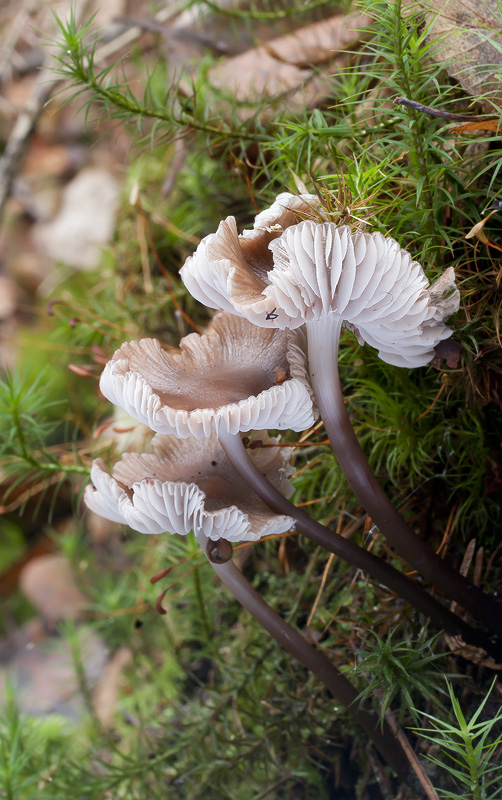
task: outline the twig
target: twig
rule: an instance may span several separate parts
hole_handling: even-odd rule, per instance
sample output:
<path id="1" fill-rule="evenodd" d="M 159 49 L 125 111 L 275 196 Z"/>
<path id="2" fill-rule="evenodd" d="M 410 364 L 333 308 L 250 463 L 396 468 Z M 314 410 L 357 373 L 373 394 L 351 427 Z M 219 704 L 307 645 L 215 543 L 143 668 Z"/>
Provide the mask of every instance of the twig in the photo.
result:
<path id="1" fill-rule="evenodd" d="M 440 800 L 431 782 L 420 763 L 408 740 L 399 727 L 391 711 L 387 710 L 385 716 L 390 728 L 401 745 L 402 749 L 409 761 L 412 770 L 416 776 L 428 800 Z"/>
<path id="2" fill-rule="evenodd" d="M 459 570 L 460 574 L 464 576 L 467 576 L 474 554 L 476 546 L 476 539 L 472 539 L 468 544 L 463 557 L 462 563 Z M 455 602 L 452 602 L 450 607 L 453 612 L 456 613 L 458 612 L 459 604 Z"/>
<path id="3" fill-rule="evenodd" d="M 0 216 L 3 210 L 6 201 L 10 193 L 11 187 L 29 139 L 44 108 L 59 80 L 49 80 L 50 70 L 44 69 L 41 73 L 25 108 L 18 117 L 9 137 L 4 153 L 0 161 Z"/>
<path id="4" fill-rule="evenodd" d="M 307 621 L 307 627 L 310 627 L 313 618 L 315 614 L 325 586 L 332 563 L 334 559 L 334 555 L 332 552 L 329 557 L 323 573 L 320 586 L 316 597 Z"/>
<path id="5" fill-rule="evenodd" d="M 404 97 L 399 97 L 394 100 L 394 105 L 401 105 L 426 114 L 453 122 L 462 121 L 482 121 L 484 117 L 469 115 L 458 114 L 445 111 L 440 109 L 436 109 Z"/>
<path id="6" fill-rule="evenodd" d="M 391 789 L 388 779 L 381 765 L 375 755 L 369 747 L 367 750 L 368 760 L 381 793 L 384 800 L 393 800 Z"/>
<path id="7" fill-rule="evenodd" d="M 489 573 L 493 566 L 493 564 L 500 551 L 502 548 L 502 542 L 500 542 L 495 549 L 490 558 L 486 567 L 484 579 L 487 581 Z"/>
<path id="8" fill-rule="evenodd" d="M 13 69 L 8 70 L 14 51 L 20 36 L 26 28 L 33 2 L 30 1 L 22 6 L 17 12 L 10 26 L 8 37 L 3 44 L 0 56 L 0 82 L 5 84 L 7 70 L 9 73 L 9 79 Z"/>
<path id="9" fill-rule="evenodd" d="M 19 115 L 9 136 L 4 153 L 0 161 L 0 217 L 11 190 L 12 184 L 28 142 L 38 120 L 54 90 L 60 82 L 60 78 L 54 79 L 51 66 L 47 66 L 40 72 L 34 88 L 25 108 Z M 89 0 L 83 0 L 79 5 L 76 12 L 80 18 L 86 11 Z M 48 61 L 52 60 L 55 49 L 48 51 Z"/>
<path id="10" fill-rule="evenodd" d="M 187 156 L 184 139 L 180 137 L 174 140 L 173 147 L 173 157 L 168 169 L 168 174 L 163 184 L 161 191 L 162 196 L 166 198 L 172 191 L 175 185 L 177 177 L 185 162 Z"/>

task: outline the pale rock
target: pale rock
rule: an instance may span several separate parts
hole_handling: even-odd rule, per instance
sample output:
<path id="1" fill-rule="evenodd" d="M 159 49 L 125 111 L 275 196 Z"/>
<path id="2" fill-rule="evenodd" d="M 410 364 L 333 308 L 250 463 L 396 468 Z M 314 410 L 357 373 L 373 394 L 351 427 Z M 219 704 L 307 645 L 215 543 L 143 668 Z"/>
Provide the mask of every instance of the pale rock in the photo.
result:
<path id="1" fill-rule="evenodd" d="M 42 253 L 54 261 L 60 261 L 74 268 L 83 270 L 95 268 L 98 264 L 102 248 L 110 241 L 113 235 L 118 204 L 119 186 L 118 181 L 106 170 L 94 167 L 83 169 L 67 186 L 63 193 L 61 208 L 55 218 L 49 222 L 36 226 L 35 237 Z"/>
<path id="2" fill-rule="evenodd" d="M 42 556 L 31 560 L 23 569 L 20 576 L 20 590 L 42 616 L 48 620 L 75 619 L 80 616 L 88 601 L 77 586 L 69 562 L 60 554 Z"/>

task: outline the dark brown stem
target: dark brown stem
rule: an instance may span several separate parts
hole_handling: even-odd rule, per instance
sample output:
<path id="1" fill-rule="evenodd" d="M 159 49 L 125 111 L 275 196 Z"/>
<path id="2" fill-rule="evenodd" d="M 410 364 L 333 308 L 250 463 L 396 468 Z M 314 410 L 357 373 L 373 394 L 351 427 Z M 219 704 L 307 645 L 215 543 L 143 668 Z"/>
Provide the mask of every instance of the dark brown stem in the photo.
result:
<path id="1" fill-rule="evenodd" d="M 478 117 L 474 115 L 468 115 L 448 112 L 440 109 L 436 109 L 404 97 L 398 97 L 393 101 L 395 105 L 401 105 L 422 113 L 428 114 L 428 115 L 454 122 L 467 121 L 483 121 L 485 117 Z"/>
<path id="2" fill-rule="evenodd" d="M 324 655 L 307 643 L 305 639 L 268 605 L 253 588 L 231 560 L 218 564 L 208 559 L 218 576 L 238 601 L 281 646 L 309 670 L 330 690 L 336 701 L 345 706 L 349 712 L 365 731 L 386 761 L 392 768 L 401 781 L 408 783 L 410 779 L 410 769 L 402 747 L 386 721 L 381 725 L 377 715 L 357 701 L 358 692 L 355 688 Z M 205 553 L 208 541 L 202 533 L 196 537 Z"/>
<path id="3" fill-rule="evenodd" d="M 484 631 L 475 629 L 426 592 L 420 585 L 414 582 L 387 562 L 354 543 L 332 532 L 314 520 L 301 509 L 297 508 L 273 486 L 255 465 L 243 445 L 239 434 L 233 435 L 220 429 L 219 439 L 222 446 L 235 469 L 261 499 L 276 513 L 291 517 L 295 520 L 298 531 L 320 546 L 351 564 L 359 568 L 403 598 L 420 612 L 431 619 L 439 628 L 443 628 L 451 634 L 461 636 L 465 641 L 490 653 L 496 659 L 502 662 L 502 646 L 493 643 Z"/>
<path id="4" fill-rule="evenodd" d="M 444 561 L 424 542 L 413 532 L 393 506 L 379 484 L 369 465 L 353 430 L 345 405 L 338 373 L 338 349 L 341 321 L 334 313 L 315 322 L 307 323 L 309 359 L 309 370 L 317 404 L 335 455 L 353 491 L 382 534 L 402 557 L 445 595 L 470 612 L 474 618 L 484 623 L 489 630 L 502 637 L 502 609 L 494 600 L 465 578 Z"/>

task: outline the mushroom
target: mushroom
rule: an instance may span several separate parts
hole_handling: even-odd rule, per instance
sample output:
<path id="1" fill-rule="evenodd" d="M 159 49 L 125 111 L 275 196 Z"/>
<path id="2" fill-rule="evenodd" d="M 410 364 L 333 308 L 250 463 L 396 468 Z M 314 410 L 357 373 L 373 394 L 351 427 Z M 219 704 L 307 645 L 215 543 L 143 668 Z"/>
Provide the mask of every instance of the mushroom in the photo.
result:
<path id="1" fill-rule="evenodd" d="M 393 732 L 386 720 L 379 722 L 377 713 L 360 701 L 358 691 L 350 682 L 327 658 L 324 653 L 317 650 L 294 628 L 287 623 L 272 607 L 268 605 L 231 560 L 227 558 L 226 547 L 220 559 L 215 554 L 215 548 L 211 545 L 212 556 L 209 560 L 216 573 L 238 601 L 277 642 L 282 647 L 309 670 L 326 686 L 338 703 L 344 705 L 347 711 L 365 731 L 375 746 L 400 779 L 407 783 L 410 778 L 408 761 L 403 744 L 403 734 Z M 204 534 L 199 533 L 197 537 L 202 550 L 207 553 L 208 543 Z"/>
<path id="2" fill-rule="evenodd" d="M 284 429 L 303 430 L 311 426 L 315 418 L 300 332 L 264 330 L 228 313 L 222 313 L 215 316 L 204 335 L 190 334 L 180 341 L 180 351 L 164 351 L 157 340 L 145 339 L 124 344 L 107 364 L 101 377 L 100 388 L 105 397 L 157 432 L 182 437 L 207 438 L 212 432 L 224 429 L 233 434 L 254 429 Z"/>
<path id="3" fill-rule="evenodd" d="M 249 450 L 245 449 L 240 436 L 234 436 L 225 431 L 220 431 L 219 440 L 235 470 L 258 497 L 276 513 L 294 518 L 296 530 L 318 545 L 360 569 L 401 597 L 440 628 L 450 632 L 459 634 L 463 640 L 491 655 L 495 660 L 502 661 L 502 645 L 492 642 L 491 637 L 481 630 L 471 626 L 433 597 L 419 584 L 409 578 L 386 561 L 353 542 L 333 533 L 290 502 L 267 478 L 258 467 L 249 457 Z M 481 604 L 490 599 L 474 586 L 474 592 L 481 596 Z M 492 626 L 497 633 L 501 628 L 500 617 L 497 617 Z"/>
<path id="4" fill-rule="evenodd" d="M 293 520 L 289 516 L 272 512 L 236 473 L 215 436 L 199 442 L 192 438 L 180 440 L 175 437 L 156 434 L 152 441 L 153 453 L 125 453 L 109 473 L 101 458 L 92 462 L 91 479 L 94 485 L 86 487 L 84 498 L 86 505 L 98 515 L 129 526 L 139 532 L 156 534 L 167 531 L 171 533 L 188 534 L 191 530 L 213 540 L 225 539 L 229 541 L 255 541 L 266 535 L 285 532 L 293 526 Z M 294 492 L 288 478 L 294 470 L 289 466 L 291 449 L 272 446 L 251 451 L 252 462 L 281 496 L 289 497 Z M 276 443 L 265 433 L 260 433 L 260 439 L 269 445 Z"/>
<path id="5" fill-rule="evenodd" d="M 152 441 L 153 453 L 125 453 L 110 474 L 101 459 L 95 459 L 91 471 L 92 484 L 85 488 L 84 499 L 86 505 L 97 514 L 143 533 L 176 533 L 184 535 L 192 531 L 216 542 L 255 541 L 266 535 L 284 533 L 295 524 L 299 531 L 316 543 L 364 571 L 402 597 L 439 626 L 501 659 L 481 631 L 476 631 L 429 595 L 423 589 L 389 564 L 353 542 L 333 534 L 288 501 L 294 489 L 288 479 L 294 470 L 289 466 L 291 448 L 273 446 L 277 443 L 264 432 L 256 434 L 254 440 L 265 446 L 245 450 L 240 436 L 224 432 L 223 443 L 214 436 L 201 441 L 157 434 Z"/>
<path id="6" fill-rule="evenodd" d="M 299 327 L 303 321 L 298 315 L 293 320 L 282 308 L 280 303 L 272 303 L 264 296 L 269 281 L 268 276 L 275 266 L 270 246 L 285 230 L 306 218 L 327 219 L 316 196 L 304 194 L 297 197 L 289 193 L 281 193 L 271 207 L 256 216 L 253 230 L 247 230 L 238 236 L 235 218 L 231 215 L 221 222 L 216 233 L 208 235 L 202 240 L 193 256 L 189 257 L 180 271 L 180 275 L 189 292 L 199 301 L 212 308 L 222 309 L 246 318 L 260 327 L 281 328 Z"/>
<path id="7" fill-rule="evenodd" d="M 332 316 L 331 323 L 346 324 L 356 335 L 359 341 L 376 347 L 382 360 L 395 365 L 409 367 L 423 366 L 433 359 L 435 345 L 452 334 L 443 321 L 458 309 L 459 293 L 455 285 L 454 269 L 450 267 L 431 287 L 420 264 L 393 239 L 378 233 L 353 233 L 349 227 L 309 219 L 292 223 L 293 212 L 287 204 L 281 217 L 272 212 L 279 201 L 256 218 L 255 229 L 238 236 L 234 217 L 229 217 L 221 223 L 217 232 L 206 237 L 181 269 L 180 274 L 185 284 L 194 297 L 212 307 L 222 308 L 244 317 L 260 327 L 294 328 Z M 269 216 L 282 222 L 264 228 L 258 221 Z M 284 205 L 296 200 L 299 214 L 302 200 L 280 194 Z"/>
<path id="8" fill-rule="evenodd" d="M 86 502 L 96 512 L 144 532 L 175 531 L 186 534 L 192 527 L 197 531 L 203 521 L 209 538 L 230 540 L 261 538 L 265 533 L 286 531 L 294 518 L 299 530 L 314 541 L 382 582 L 440 625 L 470 641 L 475 632 L 393 567 L 354 543 L 333 534 L 285 499 L 291 491 L 288 482 L 278 485 L 287 470 L 284 460 L 269 471 L 269 443 L 264 434 L 265 449 L 245 450 L 240 436 L 228 423 L 228 405 L 219 408 L 199 409 L 197 414 L 208 411 L 207 428 L 218 428 L 218 438 L 197 442 L 191 437 L 178 444 L 171 436 L 160 435 L 154 438 L 154 455 L 126 454 L 110 476 L 98 459 L 91 474 L 97 490 L 87 489 Z M 152 381 L 162 382 L 164 403 L 169 397 L 169 406 L 162 406 L 156 392 L 134 371 L 137 350 L 126 344 L 111 362 L 106 385 L 113 388 L 112 399 L 129 400 L 132 408 L 126 407 L 136 418 L 145 419 L 158 429 L 164 422 L 154 401 L 174 416 L 166 417 L 177 433 L 187 437 L 187 411 L 197 396 L 201 406 L 205 391 L 219 392 L 227 403 L 229 393 L 241 395 L 245 392 L 238 382 L 245 382 L 247 365 L 257 358 L 254 375 L 258 373 L 269 382 L 274 378 L 281 390 L 293 380 L 288 376 L 294 359 L 284 359 L 291 333 L 260 329 L 241 319 L 222 314 L 217 316 L 208 334 L 202 336 L 191 334 L 182 343 L 182 351 L 153 363 L 142 361 Z M 292 409 L 280 403 L 272 418 L 267 410 L 266 420 L 274 419 L 276 427 L 302 427 L 306 415 L 313 414 L 310 395 L 304 384 L 302 352 L 294 350 L 307 408 L 296 407 L 297 418 L 292 420 Z M 250 495 L 253 502 L 259 497 L 275 514 L 261 525 L 246 506 L 250 486 L 255 495 Z M 182 424 L 174 425 L 181 402 L 186 403 Z M 226 501 L 218 499 L 218 484 L 226 486 Z M 198 437 L 203 437 L 204 427 L 196 417 Z M 219 362 L 220 370 L 213 375 L 208 366 Z M 476 646 L 486 645 L 485 639 L 474 636 Z M 209 389 L 203 384 L 207 379 L 217 385 Z M 131 347 L 132 358 L 121 358 Z M 255 405 L 258 398 L 252 395 L 247 401 Z M 216 470 L 217 465 L 225 474 L 224 481 Z M 263 351 L 264 342 L 271 344 L 269 352 Z M 159 345 L 154 352 L 164 357 Z M 241 416 L 241 426 L 250 417 Z M 258 409 L 267 408 L 266 404 L 258 403 Z M 237 332 L 244 338 L 236 342 Z M 242 480 L 235 483 L 236 472 Z M 264 388 L 265 397 L 271 391 Z"/>
<path id="9" fill-rule="evenodd" d="M 459 293 L 454 282 L 454 272 L 451 267 L 431 286 L 420 265 L 394 240 L 379 233 L 352 232 L 351 228 L 324 221 L 313 200 L 282 195 L 277 200 L 280 214 L 273 207 L 256 219 L 254 231 L 238 236 L 234 218 L 230 217 L 220 224 L 217 233 L 205 238 L 192 258 L 187 261 L 180 274 L 187 287 L 196 298 L 214 307 L 224 307 L 262 327 L 296 328 L 306 323 L 309 370 L 316 401 L 336 456 L 352 488 L 369 515 L 399 554 L 427 578 L 493 630 L 502 635 L 502 616 L 496 603 L 438 557 L 408 526 L 392 505 L 373 474 L 355 436 L 345 406 L 338 373 L 338 346 L 342 323 L 352 329 L 359 340 L 377 347 L 381 358 L 391 364 L 410 367 L 422 366 L 432 361 L 435 345 L 453 333 L 443 322 L 459 307 Z M 221 437 L 229 455 L 231 446 Z"/>

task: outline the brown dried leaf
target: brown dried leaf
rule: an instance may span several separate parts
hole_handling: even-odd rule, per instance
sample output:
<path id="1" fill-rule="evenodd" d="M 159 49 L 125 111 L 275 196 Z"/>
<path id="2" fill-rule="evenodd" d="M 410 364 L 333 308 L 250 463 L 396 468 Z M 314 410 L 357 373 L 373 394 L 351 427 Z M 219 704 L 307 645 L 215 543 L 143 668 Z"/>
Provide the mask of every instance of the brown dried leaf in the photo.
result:
<path id="1" fill-rule="evenodd" d="M 499 209 L 497 208 L 492 211 L 484 218 L 474 225 L 469 232 L 465 235 L 465 239 L 469 239 L 475 236 L 483 243 L 487 243 L 487 238 L 483 230 L 484 227 L 488 221 Z"/>
<path id="2" fill-rule="evenodd" d="M 501 133 L 502 123 L 499 116 L 495 118 L 485 119 L 486 120 L 480 119 L 453 126 L 455 127 L 450 128 L 450 132 L 456 134 L 478 132 L 486 132 Z"/>
<path id="3" fill-rule="evenodd" d="M 485 666 L 495 670 L 502 670 L 502 664 L 495 662 L 491 656 L 488 656 L 485 650 L 466 643 L 459 635 L 453 636 L 445 635 L 446 642 L 451 651 L 465 659 L 481 666 Z"/>
<path id="4" fill-rule="evenodd" d="M 489 99 L 481 102 L 485 109 L 493 111 L 493 106 L 502 107 L 502 85 L 500 79 L 500 71 L 502 64 L 502 47 L 499 42 L 502 31 L 502 20 L 497 0 L 427 0 L 424 9 L 427 22 L 433 24 L 430 39 L 440 43 L 431 49 L 431 57 L 439 63 L 444 63 L 449 74 L 457 80 L 466 92 L 475 97 L 488 93 Z"/>
<path id="5" fill-rule="evenodd" d="M 87 155 L 83 146 L 62 144 L 55 143 L 35 135 L 32 140 L 24 158 L 22 165 L 23 178 L 38 179 L 47 179 L 64 178 L 72 174 L 83 165 Z"/>
<path id="6" fill-rule="evenodd" d="M 300 112 L 304 106 L 313 107 L 326 92 L 323 84 L 327 76 L 311 68 L 322 63 L 328 63 L 326 74 L 346 64 L 345 50 L 353 46 L 360 37 L 360 33 L 371 21 L 366 15 L 352 14 L 346 16 L 338 15 L 322 22 L 309 25 L 299 29 L 293 33 L 282 36 L 227 60 L 210 70 L 210 81 L 214 87 L 230 93 L 237 101 L 252 104 L 263 98 L 275 99 L 287 94 L 289 110 Z"/>
<path id="7" fill-rule="evenodd" d="M 354 13 L 346 16 L 338 15 L 322 21 L 303 27 L 292 33 L 277 38 L 267 44 L 266 48 L 273 57 L 282 62 L 307 67 L 332 60 L 336 54 L 353 46 L 359 39 L 362 30 L 368 26 L 370 19 L 365 15 Z"/>
<path id="8" fill-rule="evenodd" d="M 304 85 L 311 75 L 309 70 L 303 70 L 291 64 L 281 62 L 272 56 L 265 47 L 260 46 L 225 61 L 213 68 L 210 72 L 210 79 L 213 86 L 218 89 L 231 92 L 237 101 L 241 102 L 245 101 L 252 102 L 257 100 L 264 96 L 274 98 Z"/>

